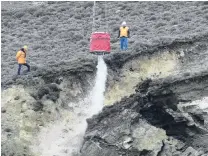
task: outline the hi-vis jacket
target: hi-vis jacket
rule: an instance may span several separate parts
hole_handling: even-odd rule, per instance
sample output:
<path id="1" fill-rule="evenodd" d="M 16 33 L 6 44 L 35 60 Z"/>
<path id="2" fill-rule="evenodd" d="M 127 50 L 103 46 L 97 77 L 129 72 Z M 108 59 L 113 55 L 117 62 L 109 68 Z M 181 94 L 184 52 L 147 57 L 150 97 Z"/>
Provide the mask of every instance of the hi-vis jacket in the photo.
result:
<path id="1" fill-rule="evenodd" d="M 127 27 L 122 27 L 124 26 L 120 27 L 119 33 L 119 37 L 129 37 L 129 28 Z"/>
<path id="2" fill-rule="evenodd" d="M 20 50 L 21 51 L 18 51 L 16 55 L 16 59 L 18 62 L 18 64 L 25 64 L 26 62 L 26 53 Z"/>

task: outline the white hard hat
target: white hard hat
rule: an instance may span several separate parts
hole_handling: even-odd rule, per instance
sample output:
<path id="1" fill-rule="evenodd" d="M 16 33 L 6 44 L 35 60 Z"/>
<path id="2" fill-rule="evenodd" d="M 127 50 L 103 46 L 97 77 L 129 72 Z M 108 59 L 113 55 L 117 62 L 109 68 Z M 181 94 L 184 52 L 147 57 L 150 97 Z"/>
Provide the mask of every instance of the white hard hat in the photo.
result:
<path id="1" fill-rule="evenodd" d="M 122 23 L 122 26 L 126 26 L 126 22 L 124 20 Z"/>

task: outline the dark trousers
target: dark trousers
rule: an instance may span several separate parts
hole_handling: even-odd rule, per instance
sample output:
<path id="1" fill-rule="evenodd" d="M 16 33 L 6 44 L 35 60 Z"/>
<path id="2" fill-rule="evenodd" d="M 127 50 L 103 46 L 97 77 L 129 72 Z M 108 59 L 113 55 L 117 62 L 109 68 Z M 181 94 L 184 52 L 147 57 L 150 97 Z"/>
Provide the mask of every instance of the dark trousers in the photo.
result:
<path id="1" fill-rule="evenodd" d="M 26 66 L 28 69 L 28 73 L 30 70 L 30 66 L 26 63 L 22 64 L 19 64 L 18 71 L 18 75 L 20 75 L 20 73 L 22 65 Z"/>

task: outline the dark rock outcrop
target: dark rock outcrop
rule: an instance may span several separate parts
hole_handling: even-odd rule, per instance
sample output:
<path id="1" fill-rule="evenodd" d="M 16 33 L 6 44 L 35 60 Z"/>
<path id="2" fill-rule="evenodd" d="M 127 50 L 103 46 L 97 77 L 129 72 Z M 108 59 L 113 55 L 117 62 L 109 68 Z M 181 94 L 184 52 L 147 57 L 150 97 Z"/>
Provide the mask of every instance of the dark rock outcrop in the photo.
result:
<path id="1" fill-rule="evenodd" d="M 192 91 L 197 93 L 199 85 L 195 82 L 199 81 L 204 84 L 200 89 L 202 97 L 198 96 L 198 99 L 202 98 L 207 91 L 208 83 L 208 72 L 207 74 L 184 79 L 166 79 L 166 82 L 160 83 L 149 80 L 144 81 L 136 90 L 136 94 L 132 95 L 128 98 L 124 98 L 119 102 L 111 106 L 105 107 L 101 113 L 88 120 L 88 128 L 86 132 L 85 139 L 81 150 L 82 156 L 107 155 L 115 155 L 113 156 L 127 155 L 131 156 L 138 155 L 153 155 L 166 156 L 170 155 L 174 156 L 179 155 L 205 155 L 208 151 L 208 144 L 207 140 L 201 138 L 207 138 L 208 131 L 207 126 L 203 123 L 208 121 L 208 116 L 207 112 L 199 109 L 190 109 L 185 112 L 180 110 L 178 107 L 183 96 L 187 98 L 182 100 L 192 99 L 186 95 L 186 91 L 192 90 Z M 183 85 L 184 81 L 188 81 L 190 85 Z M 183 107 L 189 107 L 188 105 Z"/>

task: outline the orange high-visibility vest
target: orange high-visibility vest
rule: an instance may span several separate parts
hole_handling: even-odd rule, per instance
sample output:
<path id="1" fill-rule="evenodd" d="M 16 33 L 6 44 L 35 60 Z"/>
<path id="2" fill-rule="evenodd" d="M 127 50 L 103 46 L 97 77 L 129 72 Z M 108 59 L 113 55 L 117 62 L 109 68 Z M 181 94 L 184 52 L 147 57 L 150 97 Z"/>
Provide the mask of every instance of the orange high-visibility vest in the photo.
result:
<path id="1" fill-rule="evenodd" d="M 120 27 L 120 37 L 128 37 L 128 32 L 129 28 L 127 27 Z"/>
<path id="2" fill-rule="evenodd" d="M 22 51 L 18 51 L 16 55 L 16 60 L 17 60 L 19 64 L 22 64 L 26 63 L 26 54 Z"/>

